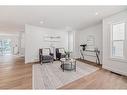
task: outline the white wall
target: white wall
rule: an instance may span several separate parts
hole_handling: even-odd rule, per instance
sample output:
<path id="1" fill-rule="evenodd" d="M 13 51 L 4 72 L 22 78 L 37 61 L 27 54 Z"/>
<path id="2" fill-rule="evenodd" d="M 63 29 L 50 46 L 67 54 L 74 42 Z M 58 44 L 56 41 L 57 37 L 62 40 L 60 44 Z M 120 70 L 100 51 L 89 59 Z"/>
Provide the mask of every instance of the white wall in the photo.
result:
<path id="1" fill-rule="evenodd" d="M 88 28 L 81 31 L 76 32 L 76 41 L 77 39 L 76 44 L 76 48 L 79 48 L 76 50 L 77 56 L 77 57 L 81 57 L 80 52 L 81 47 L 79 46 L 82 44 L 86 44 L 87 39 L 89 35 L 93 35 L 95 39 L 95 47 L 97 47 L 101 52 L 100 59 L 102 59 L 102 23 L 96 25 L 95 26 L 89 27 Z M 85 58 L 86 59 L 90 61 L 96 62 L 96 57 L 94 56 L 90 56 L 86 55 L 84 56 Z M 90 54 L 93 55 L 95 54 Z"/>
<path id="2" fill-rule="evenodd" d="M 74 54 L 75 58 L 79 58 L 80 56 L 80 51 L 79 53 L 80 48 L 79 50 L 80 46 L 79 48 L 80 42 L 79 44 L 80 36 L 80 31 L 75 31 L 74 36 Z"/>
<path id="3" fill-rule="evenodd" d="M 73 31 L 69 31 L 68 34 L 68 49 L 71 51 L 73 51 L 73 42 L 74 44 L 73 40 L 74 36 L 73 38 L 74 34 Z"/>
<path id="4" fill-rule="evenodd" d="M 59 47 L 57 48 L 64 47 L 66 49 L 68 49 L 68 32 L 67 32 L 63 30 L 58 30 L 50 29 L 39 27 L 34 26 L 30 25 L 26 25 L 25 28 L 25 63 L 34 62 L 39 60 L 39 48 L 42 48 L 51 47 L 51 42 L 45 41 L 44 38 L 45 35 L 59 35 L 61 37 L 60 42 L 56 42 L 52 45 L 55 47 Z"/>
<path id="5" fill-rule="evenodd" d="M 103 22 L 103 68 L 110 70 L 114 72 L 119 73 L 125 75 L 127 75 L 127 62 L 124 62 L 116 60 L 112 60 L 110 57 L 110 39 L 111 23 L 114 23 L 123 21 L 127 22 L 127 11 L 123 11 L 125 12 L 122 12 L 118 14 L 112 16 L 104 19 Z M 127 51 L 125 51 L 125 52 L 127 56 Z M 127 31 L 126 29 L 126 34 L 127 32 Z M 127 29 L 127 27 L 125 28 Z"/>
<path id="6" fill-rule="evenodd" d="M 25 55 L 25 34 L 22 30 L 22 32 L 20 32 L 19 39 L 19 56 L 24 57 Z"/>
<path id="7" fill-rule="evenodd" d="M 76 54 L 75 43 L 75 32 L 77 31 L 74 30 L 70 30 L 72 31 L 68 31 L 68 50 L 72 52 L 70 56 L 72 58 L 76 58 Z M 76 40 L 77 40 L 77 39 L 76 38 Z"/>

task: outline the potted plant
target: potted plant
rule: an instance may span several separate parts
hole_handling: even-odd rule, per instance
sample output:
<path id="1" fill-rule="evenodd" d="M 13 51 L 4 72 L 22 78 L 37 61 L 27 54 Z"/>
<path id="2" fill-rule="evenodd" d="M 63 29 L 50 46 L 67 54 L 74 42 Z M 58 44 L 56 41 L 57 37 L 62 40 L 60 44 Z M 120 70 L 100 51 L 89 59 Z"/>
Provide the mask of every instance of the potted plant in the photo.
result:
<path id="1" fill-rule="evenodd" d="M 66 59 L 70 59 L 70 54 L 73 52 L 69 51 L 65 51 L 66 57 Z"/>

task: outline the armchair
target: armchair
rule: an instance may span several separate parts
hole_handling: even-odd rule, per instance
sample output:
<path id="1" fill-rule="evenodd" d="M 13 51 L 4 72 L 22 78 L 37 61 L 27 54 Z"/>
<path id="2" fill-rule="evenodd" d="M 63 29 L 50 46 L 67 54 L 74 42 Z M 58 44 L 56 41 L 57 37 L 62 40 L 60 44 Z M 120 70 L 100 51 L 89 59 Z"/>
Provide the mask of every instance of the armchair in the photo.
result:
<path id="1" fill-rule="evenodd" d="M 53 63 L 54 58 L 52 53 L 51 52 L 50 48 L 41 48 L 43 49 L 39 49 L 39 58 L 41 65 L 43 63 L 52 62 Z"/>
<path id="2" fill-rule="evenodd" d="M 56 48 L 56 59 L 60 60 L 61 58 L 65 58 L 66 56 L 64 48 Z"/>

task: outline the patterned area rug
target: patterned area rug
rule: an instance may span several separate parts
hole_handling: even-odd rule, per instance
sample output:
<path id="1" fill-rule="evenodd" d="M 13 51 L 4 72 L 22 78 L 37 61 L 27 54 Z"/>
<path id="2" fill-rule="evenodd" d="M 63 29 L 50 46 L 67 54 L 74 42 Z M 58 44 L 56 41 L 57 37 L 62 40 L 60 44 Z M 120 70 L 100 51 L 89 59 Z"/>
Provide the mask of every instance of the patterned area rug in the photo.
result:
<path id="1" fill-rule="evenodd" d="M 63 71 L 60 67 L 61 63 L 58 61 L 54 61 L 54 63 L 45 63 L 41 65 L 39 64 L 34 64 L 33 67 L 33 71 L 32 69 L 33 75 L 33 82 L 32 86 L 33 84 L 33 89 L 56 89 L 69 83 L 78 79 L 82 77 L 90 74 L 94 72 L 100 68 L 98 68 L 93 66 L 77 61 L 76 73 L 75 71 L 66 71 L 66 69 L 63 73 Z"/>

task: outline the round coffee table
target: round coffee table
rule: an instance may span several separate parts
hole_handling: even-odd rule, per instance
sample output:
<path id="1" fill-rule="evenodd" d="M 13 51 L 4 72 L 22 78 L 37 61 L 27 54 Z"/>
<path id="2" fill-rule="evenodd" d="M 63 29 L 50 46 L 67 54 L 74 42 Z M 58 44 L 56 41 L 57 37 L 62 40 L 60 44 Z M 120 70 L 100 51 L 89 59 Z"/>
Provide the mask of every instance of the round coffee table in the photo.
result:
<path id="1" fill-rule="evenodd" d="M 64 70 L 62 71 L 66 70 L 70 71 L 75 70 L 76 72 L 76 60 L 74 59 L 68 59 L 62 58 L 60 59 L 61 63 L 61 68 Z"/>

